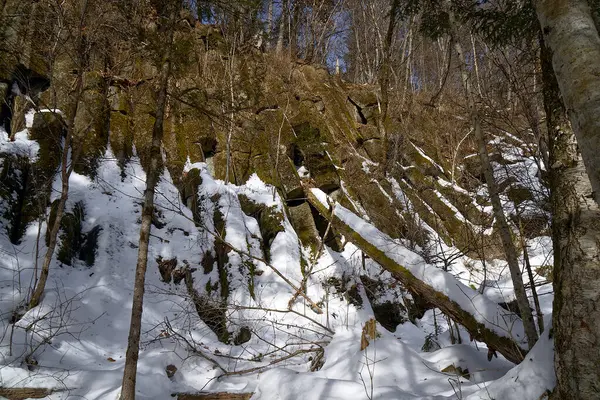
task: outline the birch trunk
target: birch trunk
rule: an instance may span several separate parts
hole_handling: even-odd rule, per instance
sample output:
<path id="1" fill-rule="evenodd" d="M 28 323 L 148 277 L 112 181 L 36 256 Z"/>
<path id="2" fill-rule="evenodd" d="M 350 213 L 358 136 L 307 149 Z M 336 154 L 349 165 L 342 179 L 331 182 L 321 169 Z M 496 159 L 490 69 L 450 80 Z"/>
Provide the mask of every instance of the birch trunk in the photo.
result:
<path id="1" fill-rule="evenodd" d="M 596 202 L 600 205 L 600 157 L 598 153 L 600 145 L 600 38 L 588 2 L 584 0 L 538 0 L 534 2 L 543 33 L 545 42 L 553 52 L 552 63 L 565 106 L 568 111 L 571 123 L 592 188 L 592 195 Z"/>
<path id="2" fill-rule="evenodd" d="M 559 87 L 552 69 L 552 56 L 542 39 L 541 53 L 544 103 L 549 134 L 552 219 L 554 255 L 554 287 L 553 326 L 555 346 L 555 368 L 557 377 L 556 398 L 563 400 L 586 400 L 597 399 L 600 393 L 600 292 L 600 208 L 591 197 L 592 189 L 565 109 L 560 97 Z"/>
<path id="3" fill-rule="evenodd" d="M 281 54 L 283 50 L 284 36 L 286 24 L 285 24 L 288 12 L 288 3 L 281 1 L 281 8 L 282 8 L 280 17 L 278 34 L 276 48 L 276 53 Z"/>

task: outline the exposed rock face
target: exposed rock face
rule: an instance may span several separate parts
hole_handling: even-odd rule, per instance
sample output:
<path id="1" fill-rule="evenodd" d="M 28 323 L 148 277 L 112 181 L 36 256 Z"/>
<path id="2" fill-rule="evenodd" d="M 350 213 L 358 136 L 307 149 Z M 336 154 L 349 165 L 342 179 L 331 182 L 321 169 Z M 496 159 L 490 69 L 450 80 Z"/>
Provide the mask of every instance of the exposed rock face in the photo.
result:
<path id="1" fill-rule="evenodd" d="M 330 75 L 325 68 L 293 62 L 278 56 L 251 51 L 238 54 L 230 72 L 224 71 L 225 60 L 222 37 L 216 27 L 197 24 L 194 29 L 176 32 L 182 48 L 176 55 L 178 68 L 170 82 L 163 146 L 164 164 L 180 191 L 182 203 L 192 211 L 195 224 L 203 224 L 200 207 L 203 200 L 197 190 L 203 182 L 198 169 L 187 170 L 188 163 L 205 162 L 216 178 L 242 185 L 253 174 L 274 187 L 287 205 L 283 211 L 294 227 L 301 244 L 315 253 L 323 242 L 336 252 L 344 247 L 339 234 L 304 199 L 305 187 L 317 187 L 394 238 L 403 238 L 415 246 L 426 247 L 428 224 L 446 242 L 469 252 L 474 239 L 493 249 L 497 238 L 492 234 L 482 234 L 492 223 L 486 198 L 467 192 L 455 182 L 466 182 L 463 171 L 470 172 L 470 183 L 480 177 L 476 158 L 461 159 L 457 167 L 419 136 L 427 135 L 424 128 L 398 140 L 397 156 L 385 167 L 378 95 L 376 87 L 350 84 Z M 152 80 L 157 68 L 138 58 L 122 70 L 107 73 L 103 60 L 92 59 L 84 78 L 84 88 L 75 122 L 74 142 L 78 152 L 74 171 L 95 178 L 99 158 L 110 148 L 123 167 L 135 153 L 146 168 L 156 101 Z M 6 191 L 0 193 L 5 199 L 16 193 L 5 216 L 13 243 L 17 243 L 28 225 L 49 206 L 50 185 L 59 166 L 65 123 L 59 113 L 36 113 L 29 135 L 41 145 L 37 160 L 2 155 L 1 181 Z M 198 274 L 217 272 L 219 277 L 207 283 L 203 294 L 196 290 L 192 268 L 175 269 L 177 264 L 163 265 L 161 272 L 164 282 L 183 281 L 199 314 L 223 342 L 230 339 L 224 312 L 228 294 L 228 265 L 230 250 L 226 242 L 223 213 L 217 195 L 210 200 L 215 207 L 211 216 L 216 230 L 222 234 L 221 240 L 215 240 L 212 250 L 201 253 Z M 0 62 L 0 97 L 6 99 L 1 121 L 7 133 L 24 124 L 26 92 L 35 98 L 50 85 L 47 68 L 29 49 L 26 56 L 11 55 Z M 83 232 L 77 209 L 66 216 L 61 233 L 61 261 L 68 264 L 77 258 L 93 266 L 96 231 Z M 271 242 L 283 228 L 283 212 L 260 206 L 239 195 L 240 209 L 259 223 L 263 258 L 269 263 Z M 68 59 L 57 59 L 53 73 L 53 88 L 65 89 L 70 81 L 73 65 Z M 13 26 L 0 27 L 11 38 L 30 38 L 36 28 L 18 20 Z M 405 316 L 394 304 L 380 304 L 381 316 L 387 314 L 386 326 L 392 330 Z M 515 202 L 532 200 L 529 193 L 509 183 L 505 186 Z M 53 106 L 69 111 L 68 97 L 51 100 L 47 93 L 43 99 Z M 255 270 L 249 267 L 247 284 L 252 287 Z M 32 49 L 31 39 L 21 47 Z M 158 214 L 154 226 L 162 224 Z M 233 340 L 245 342 L 247 335 Z"/>
<path id="2" fill-rule="evenodd" d="M 2 164 L 0 179 L 2 189 L 0 193 L 7 203 L 4 216 L 11 242 L 15 244 L 19 243 L 28 225 L 44 214 L 49 203 L 53 178 L 60 163 L 60 144 L 63 136 L 64 122 L 60 115 L 49 113 L 37 113 L 34 118 L 33 125 L 29 130 L 30 138 L 37 141 L 39 148 L 33 162 L 28 154 L 0 154 L 0 160 Z"/>

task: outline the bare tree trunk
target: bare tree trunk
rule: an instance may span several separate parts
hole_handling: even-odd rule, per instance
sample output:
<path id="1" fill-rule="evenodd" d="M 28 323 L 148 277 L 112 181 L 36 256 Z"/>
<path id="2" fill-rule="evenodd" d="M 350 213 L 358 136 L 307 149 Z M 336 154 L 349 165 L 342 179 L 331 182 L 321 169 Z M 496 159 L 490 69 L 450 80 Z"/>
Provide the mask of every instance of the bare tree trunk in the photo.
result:
<path id="1" fill-rule="evenodd" d="M 291 58 L 294 59 L 298 57 L 298 33 L 300 21 L 301 12 L 301 8 L 299 4 L 294 3 L 290 0 L 288 0 L 289 7 L 290 7 L 288 16 L 289 22 L 289 46 L 288 50 Z"/>
<path id="2" fill-rule="evenodd" d="M 282 7 L 279 25 L 279 29 L 276 47 L 276 53 L 280 55 L 283 49 L 284 36 L 286 24 L 286 20 L 288 13 L 288 1 L 284 1 L 282 0 L 281 5 L 281 9 Z"/>
<path id="3" fill-rule="evenodd" d="M 524 262 L 531 286 L 531 290 L 534 303 L 538 320 L 538 329 L 541 335 L 544 330 L 544 322 L 543 315 L 539 301 L 537 291 L 534 280 L 534 277 L 528 253 L 528 248 L 525 237 L 521 218 L 519 215 L 519 229 L 520 233 L 521 245 L 523 252 L 523 256 Z"/>
<path id="4" fill-rule="evenodd" d="M 482 89 L 481 88 L 479 72 L 478 61 L 477 59 L 478 57 L 476 49 L 475 42 L 473 35 L 472 33 L 470 36 L 472 48 L 473 61 L 477 84 L 478 92 L 481 97 L 483 97 Z"/>
<path id="5" fill-rule="evenodd" d="M 565 108 L 561 101 L 558 83 L 552 69 L 552 58 L 551 51 L 542 40 L 541 51 L 544 103 L 549 133 L 552 221 L 554 256 L 554 286 L 553 325 L 555 344 L 555 368 L 557 379 L 556 398 L 563 400 L 588 400 L 597 399 L 600 392 L 600 310 L 598 306 L 600 299 L 600 207 L 591 198 L 592 190 Z"/>
<path id="6" fill-rule="evenodd" d="M 562 97 L 569 114 L 571 123 L 593 191 L 592 195 L 596 202 L 600 205 L 600 157 L 598 153 L 600 146 L 600 61 L 600 36 L 597 29 L 587 0 L 538 0 L 534 2 L 546 43 L 553 52 L 552 62 Z"/>
<path id="7" fill-rule="evenodd" d="M 379 78 L 379 82 L 381 91 L 381 103 L 380 101 L 381 115 L 380 128 L 382 132 L 383 140 L 382 146 L 384 170 L 387 170 L 389 139 L 388 119 L 389 97 L 390 64 L 391 52 L 391 48 L 397 20 L 397 14 L 400 4 L 400 0 L 390 0 L 391 2 L 388 27 L 385 39 L 383 45 L 383 60 L 381 66 L 381 70 Z"/>
<path id="8" fill-rule="evenodd" d="M 170 8 L 168 15 L 163 15 L 166 25 L 166 35 L 167 35 L 160 74 L 156 116 L 153 128 L 149 168 L 147 172 L 146 186 L 140 230 L 140 235 L 134 287 L 132 310 L 124 370 L 122 388 L 120 400 L 135 400 L 135 390 L 143 305 L 143 299 L 145 288 L 145 279 L 148 257 L 148 251 L 154 204 L 155 187 L 158 183 L 161 173 L 159 166 L 162 165 L 161 147 L 164 130 L 164 121 L 167 98 L 167 91 L 169 79 L 171 72 L 171 57 L 175 17 L 177 10 L 176 2 L 171 2 L 165 7 Z"/>
<path id="9" fill-rule="evenodd" d="M 474 132 L 478 143 L 479 154 L 493 209 L 494 217 L 497 222 L 499 232 L 511 275 L 517 302 L 528 341 L 528 345 L 531 349 L 539 337 L 537 332 L 523 282 L 521 269 L 518 262 L 517 251 L 511 236 L 511 231 L 504 213 L 500 199 L 497 185 L 489 157 L 484 133 L 481 126 L 481 121 L 475 101 L 475 96 L 470 84 L 463 51 L 459 40 L 457 24 L 451 11 L 449 19 L 452 39 L 461 67 L 462 81 L 466 94 Z"/>
<path id="10" fill-rule="evenodd" d="M 71 152 L 71 163 L 69 166 L 69 152 L 74 134 L 75 126 L 75 121 L 83 89 L 84 61 L 86 53 L 84 35 L 85 22 L 87 11 L 88 1 L 84 0 L 81 9 L 80 22 L 77 41 L 78 64 L 75 86 L 72 95 L 72 101 L 68 119 L 66 123 L 66 135 L 62 155 L 61 164 L 61 194 L 56 211 L 56 215 L 51 228 L 48 245 L 42 265 L 40 276 L 29 302 L 29 309 L 36 307 L 41 301 L 49 274 L 49 269 L 57 242 L 57 238 L 68 197 L 69 187 L 69 179 L 74 167 L 76 156 L 75 152 Z"/>
<path id="11" fill-rule="evenodd" d="M 411 20 L 408 31 L 407 38 L 407 54 L 404 60 L 405 64 L 405 69 L 404 84 L 401 105 L 402 103 L 402 107 L 405 107 L 406 96 L 408 90 L 408 86 L 411 79 L 411 64 L 413 56 L 412 51 L 413 53 L 413 46 L 412 42 L 413 38 L 413 30 L 412 26 L 413 20 Z"/>
<path id="12" fill-rule="evenodd" d="M 270 49 L 272 45 L 273 27 L 273 4 L 274 0 L 270 0 L 268 4 L 267 15 L 267 25 L 266 46 L 264 46 L 268 49 Z"/>

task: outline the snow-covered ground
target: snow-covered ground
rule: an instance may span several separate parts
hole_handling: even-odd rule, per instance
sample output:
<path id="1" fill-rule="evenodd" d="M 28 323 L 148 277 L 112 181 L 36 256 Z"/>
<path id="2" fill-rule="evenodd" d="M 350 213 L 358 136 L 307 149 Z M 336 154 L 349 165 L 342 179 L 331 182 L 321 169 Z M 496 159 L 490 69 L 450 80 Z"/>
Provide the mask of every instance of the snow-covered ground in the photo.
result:
<path id="1" fill-rule="evenodd" d="M 377 337 L 361 352 L 362 326 L 374 316 L 359 274 L 388 283 L 390 275 L 368 259 L 363 270 L 361 251 L 349 242 L 339 254 L 326 247 L 317 259 L 303 247 L 286 215 L 270 247 L 270 262 L 266 264 L 260 246 L 261 233 L 258 221 L 242 211 L 239 194 L 285 215 L 282 199 L 254 175 L 245 185 L 235 186 L 212 178 L 205 164 L 187 165 L 186 170 L 199 169 L 202 182 L 199 188 L 200 218 L 194 221 L 192 211 L 186 207 L 166 170 L 157 189 L 157 204 L 164 227 L 152 229 L 142 332 L 142 347 L 138 366 L 137 399 L 168 399 L 172 393 L 207 391 L 254 392 L 253 400 L 282 399 L 490 399 L 536 400 L 554 384 L 552 341 L 546 332 L 521 365 L 515 366 L 501 357 L 487 361 L 488 350 L 484 343 L 470 342 L 468 333 L 459 327 L 463 344 L 451 344 L 448 323 L 438 310 L 429 310 L 415 323 L 401 323 L 392 334 L 377 324 Z M 4 228 L 0 232 L 0 387 L 40 387 L 60 389 L 50 399 L 118 399 L 127 342 L 145 175 L 136 157 L 127 164 L 125 178 L 110 149 L 100 164 L 96 180 L 75 173 L 71 176 L 68 211 L 78 203 L 85 205 L 84 233 L 100 226 L 98 251 L 92 268 L 77 259 L 72 267 L 53 260 L 43 302 L 12 325 L 11 318 L 27 299 L 45 251 L 45 224 L 31 223 L 20 245 L 11 244 Z M 234 335 L 246 326 L 253 333 L 250 340 L 238 346 L 219 342 L 215 333 L 199 318 L 184 284 L 162 282 L 156 259 L 160 256 L 194 268 L 194 288 L 202 295 L 219 297 L 206 289 L 220 280 L 217 268 L 205 274 L 201 262 L 203 255 L 214 251 L 216 210 L 224 217 L 225 239 L 228 244 L 228 328 Z M 513 300 L 513 290 L 505 263 L 497 260 L 487 264 L 486 289 L 477 304 L 487 309 L 490 304 Z M 397 248 L 399 256 L 426 280 L 451 294 L 456 288 L 443 287 L 445 275 L 405 249 Z M 457 259 L 450 271 L 470 292 L 484 281 L 479 263 L 465 257 Z M 0 152 L 35 155 L 38 149 L 23 130 L 13 143 L 0 131 Z M 535 267 L 551 264 L 551 243 L 547 237 L 530 242 L 531 263 Z M 359 308 L 326 283 L 335 277 L 348 288 L 355 285 L 364 305 Z M 307 297 L 320 306 L 320 314 L 301 296 L 289 307 L 307 265 L 312 273 L 306 284 Z M 546 321 L 551 321 L 552 286 L 547 284 L 538 288 Z M 400 288 L 390 283 L 385 292 L 390 299 L 399 299 Z M 324 348 L 323 367 L 311 372 L 311 364 Z M 178 370 L 170 380 L 164 371 L 169 364 Z M 423 352 L 426 341 L 439 350 Z M 457 371 L 459 367 L 470 374 L 462 377 Z"/>

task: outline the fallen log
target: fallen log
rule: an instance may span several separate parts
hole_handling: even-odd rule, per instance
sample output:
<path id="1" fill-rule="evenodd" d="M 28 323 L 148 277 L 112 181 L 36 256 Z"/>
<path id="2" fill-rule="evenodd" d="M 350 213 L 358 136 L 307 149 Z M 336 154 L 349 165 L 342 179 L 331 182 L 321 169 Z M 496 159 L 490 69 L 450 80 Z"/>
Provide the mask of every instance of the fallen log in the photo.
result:
<path id="1" fill-rule="evenodd" d="M 6 388 L 0 387 L 0 398 L 5 398 L 9 400 L 41 399 L 46 397 L 55 392 L 60 391 L 56 389 L 36 388 Z"/>
<path id="2" fill-rule="evenodd" d="M 252 397 L 253 393 L 238 393 L 216 392 L 201 392 L 199 393 L 179 393 L 175 394 L 178 400 L 248 400 Z"/>
<path id="3" fill-rule="evenodd" d="M 418 255 L 405 248 L 398 242 L 380 231 L 375 227 L 339 204 L 335 203 L 320 189 L 306 189 L 306 196 L 310 204 L 324 217 L 331 221 L 332 225 L 352 243 L 388 271 L 410 291 L 417 294 L 467 329 L 473 339 L 486 343 L 490 349 L 495 350 L 514 363 L 520 363 L 527 352 L 527 344 L 521 319 L 515 314 L 504 309 L 483 295 L 458 281 L 455 277 L 427 263 Z"/>

